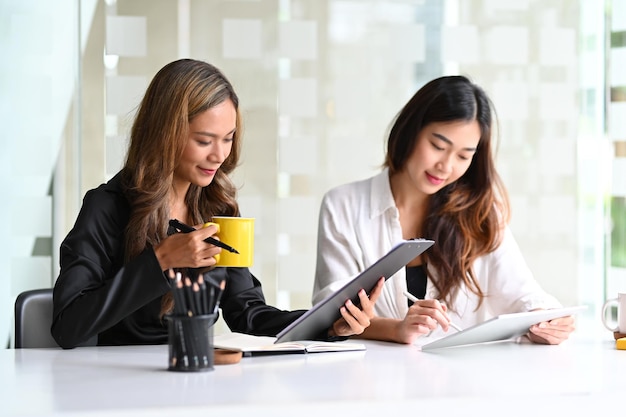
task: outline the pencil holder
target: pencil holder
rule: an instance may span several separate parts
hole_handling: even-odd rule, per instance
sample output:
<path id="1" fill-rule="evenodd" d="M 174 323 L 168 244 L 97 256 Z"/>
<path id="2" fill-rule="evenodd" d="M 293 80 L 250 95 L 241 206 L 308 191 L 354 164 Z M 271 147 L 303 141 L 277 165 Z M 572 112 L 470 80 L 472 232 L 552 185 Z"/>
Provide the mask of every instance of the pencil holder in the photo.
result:
<path id="1" fill-rule="evenodd" d="M 213 326 L 217 318 L 217 314 L 210 314 L 206 315 L 191 316 L 177 315 L 167 315 L 166 318 L 168 322 L 168 335 L 169 353 L 168 370 L 175 371 L 189 372 L 208 371 L 212 370 L 214 366 L 213 343 Z"/>

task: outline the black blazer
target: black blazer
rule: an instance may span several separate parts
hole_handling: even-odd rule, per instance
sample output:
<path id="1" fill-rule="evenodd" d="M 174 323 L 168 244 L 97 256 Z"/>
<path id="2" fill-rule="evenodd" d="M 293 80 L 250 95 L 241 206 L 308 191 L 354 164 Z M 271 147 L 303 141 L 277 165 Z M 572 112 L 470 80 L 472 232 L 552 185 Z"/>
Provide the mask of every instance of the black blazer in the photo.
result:
<path id="1" fill-rule="evenodd" d="M 167 343 L 167 323 L 160 318 L 161 299 L 170 289 L 168 279 L 162 271 L 152 248 L 147 248 L 138 256 L 124 265 L 124 231 L 129 219 L 130 206 L 123 193 L 119 173 L 107 183 L 87 192 L 75 224 L 62 243 L 60 249 L 60 274 L 54 286 L 54 307 L 51 331 L 54 338 L 62 348 L 72 348 L 98 334 L 98 345 L 159 344 Z M 301 315 L 305 310 L 285 311 L 266 305 L 260 282 L 246 268 L 216 268 L 208 272 L 216 280 L 226 279 L 226 286 L 220 306 L 225 321 L 232 331 L 273 336 Z"/>

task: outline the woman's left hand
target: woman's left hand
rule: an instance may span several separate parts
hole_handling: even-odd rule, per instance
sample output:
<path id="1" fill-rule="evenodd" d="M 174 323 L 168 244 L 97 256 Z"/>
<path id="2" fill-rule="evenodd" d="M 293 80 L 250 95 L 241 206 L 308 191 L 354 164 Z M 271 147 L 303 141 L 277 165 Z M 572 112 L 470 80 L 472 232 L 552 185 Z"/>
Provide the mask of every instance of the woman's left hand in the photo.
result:
<path id="1" fill-rule="evenodd" d="M 569 336 L 575 329 L 573 316 L 567 316 L 536 324 L 530 327 L 527 337 L 534 343 L 556 345 L 568 339 Z"/>
<path id="2" fill-rule="evenodd" d="M 374 306 L 378 297 L 381 294 L 385 280 L 381 277 L 368 297 L 366 291 L 362 289 L 358 293 L 360 301 L 360 307 L 356 306 L 349 299 L 340 309 L 342 317 L 333 323 L 332 327 L 329 331 L 329 336 L 348 336 L 360 334 L 370 325 L 370 320 L 374 315 Z"/>

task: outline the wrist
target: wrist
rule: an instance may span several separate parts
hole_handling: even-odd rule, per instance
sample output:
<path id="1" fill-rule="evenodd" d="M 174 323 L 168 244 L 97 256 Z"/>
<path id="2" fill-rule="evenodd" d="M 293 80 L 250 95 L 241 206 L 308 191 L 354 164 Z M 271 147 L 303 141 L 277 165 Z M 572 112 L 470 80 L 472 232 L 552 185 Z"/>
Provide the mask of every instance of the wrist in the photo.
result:
<path id="1" fill-rule="evenodd" d="M 400 320 L 394 319 L 390 326 L 391 330 L 391 334 L 390 338 L 395 342 L 400 343 L 405 343 L 406 332 L 405 331 L 402 320 Z"/>
<path id="2" fill-rule="evenodd" d="M 163 252 L 162 248 L 161 250 L 161 245 L 158 245 L 153 247 L 153 251 L 156 259 L 159 264 L 162 271 L 172 268 L 172 265 L 169 264 L 167 254 Z"/>

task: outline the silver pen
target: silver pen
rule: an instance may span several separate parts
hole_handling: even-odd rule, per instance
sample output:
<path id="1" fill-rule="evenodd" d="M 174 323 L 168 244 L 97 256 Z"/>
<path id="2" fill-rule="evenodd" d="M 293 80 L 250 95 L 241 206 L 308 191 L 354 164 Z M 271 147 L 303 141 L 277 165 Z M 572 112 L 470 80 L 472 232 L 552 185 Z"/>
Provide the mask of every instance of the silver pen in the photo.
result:
<path id="1" fill-rule="evenodd" d="M 403 294 L 411 301 L 415 303 L 417 301 L 419 301 L 419 299 L 407 291 L 403 291 Z M 459 332 L 464 330 L 450 320 L 449 325 Z"/>

